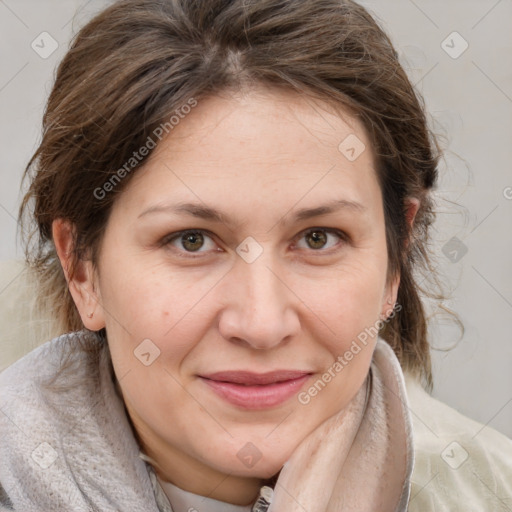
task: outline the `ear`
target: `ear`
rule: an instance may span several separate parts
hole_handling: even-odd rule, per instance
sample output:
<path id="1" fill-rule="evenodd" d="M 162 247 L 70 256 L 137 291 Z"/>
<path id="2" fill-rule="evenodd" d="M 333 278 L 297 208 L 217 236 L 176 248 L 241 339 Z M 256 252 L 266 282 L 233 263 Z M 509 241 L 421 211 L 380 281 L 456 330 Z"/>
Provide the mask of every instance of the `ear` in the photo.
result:
<path id="1" fill-rule="evenodd" d="M 414 223 L 415 218 L 420 206 L 420 200 L 414 197 L 406 197 L 405 200 L 405 213 L 406 221 L 408 226 L 409 234 L 411 234 Z M 406 247 L 408 246 L 410 241 L 410 237 L 408 237 L 406 241 Z"/>
<path id="2" fill-rule="evenodd" d="M 90 330 L 96 331 L 102 329 L 105 325 L 103 309 L 101 305 L 97 275 L 91 260 L 78 260 L 72 272 L 71 271 L 72 266 L 74 243 L 74 226 L 68 221 L 60 218 L 53 221 L 52 226 L 52 234 L 58 257 L 62 266 L 69 290 L 85 327 Z"/>
<path id="3" fill-rule="evenodd" d="M 385 320 L 390 316 L 395 306 L 398 294 L 398 290 L 400 282 L 400 277 L 398 274 L 387 286 L 383 298 L 381 312 L 381 319 Z M 405 208 L 405 214 L 409 235 L 405 242 L 406 249 L 410 242 L 410 236 L 414 223 L 415 218 L 420 206 L 420 200 L 414 197 L 407 197 L 404 204 Z"/>

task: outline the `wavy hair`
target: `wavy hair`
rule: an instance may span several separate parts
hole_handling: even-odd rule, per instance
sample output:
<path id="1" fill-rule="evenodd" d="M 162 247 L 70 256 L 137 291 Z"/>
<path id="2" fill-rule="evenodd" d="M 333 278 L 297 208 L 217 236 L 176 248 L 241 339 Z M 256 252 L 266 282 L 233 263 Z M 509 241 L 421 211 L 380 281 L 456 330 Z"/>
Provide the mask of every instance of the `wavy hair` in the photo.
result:
<path id="1" fill-rule="evenodd" d="M 435 218 L 430 192 L 436 184 L 440 147 L 428 126 L 423 99 L 411 83 L 388 36 L 366 9 L 351 0 L 122 0 L 98 14 L 77 33 L 59 67 L 44 115 L 42 141 L 25 169 L 24 178 L 31 183 L 20 208 L 20 221 L 34 223 L 25 241 L 27 260 L 39 274 L 40 294 L 56 323 L 55 330 L 62 333 L 84 328 L 71 296 L 52 239 L 52 221 L 62 217 L 72 222 L 75 228 L 74 262 L 87 257 L 97 260 L 101 239 L 114 201 L 150 154 L 140 160 L 112 190 L 100 198 L 93 192 L 104 185 L 163 122 L 194 97 L 197 101 L 230 88 L 239 89 L 257 84 L 283 88 L 316 98 L 355 114 L 366 128 L 376 156 L 376 170 L 383 198 L 388 257 L 388 279 L 399 272 L 401 279 L 397 299 L 403 309 L 381 328 L 380 335 L 391 345 L 404 368 L 421 376 L 430 385 L 432 380 L 426 316 L 414 271 L 433 272 L 428 253 L 429 228 Z M 421 202 L 412 231 L 407 226 L 405 204 L 406 197 L 418 197 Z"/>

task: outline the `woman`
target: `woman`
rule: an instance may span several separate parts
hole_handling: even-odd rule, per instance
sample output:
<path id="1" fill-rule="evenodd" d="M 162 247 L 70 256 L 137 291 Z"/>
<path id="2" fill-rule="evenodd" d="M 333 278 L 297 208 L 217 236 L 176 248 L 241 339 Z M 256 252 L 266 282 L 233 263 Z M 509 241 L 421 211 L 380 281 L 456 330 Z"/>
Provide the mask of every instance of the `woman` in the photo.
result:
<path id="1" fill-rule="evenodd" d="M 476 476 L 460 471 L 463 445 L 448 446 L 449 476 L 436 474 L 420 489 L 411 474 L 444 454 L 421 452 L 416 445 L 402 371 L 431 383 L 426 321 L 413 270 L 428 265 L 428 229 L 434 219 L 430 193 L 437 179 L 438 148 L 426 125 L 424 111 L 386 35 L 363 8 L 350 1 L 128 0 L 113 4 L 81 29 L 59 68 L 44 118 L 43 140 L 26 170 L 31 182 L 20 212 L 34 217 L 38 230 L 28 256 L 39 271 L 42 297 L 48 301 L 64 335 L 36 349 L 2 373 L 2 505 L 4 510 L 285 511 L 356 511 L 454 510 L 475 486 L 481 470 L 492 479 L 492 490 L 470 497 L 476 509 L 498 510 L 511 502 L 510 441 L 495 432 L 488 436 L 490 448 L 472 447 L 466 467 L 477 469 Z M 491 461 L 480 456 L 496 450 Z"/>

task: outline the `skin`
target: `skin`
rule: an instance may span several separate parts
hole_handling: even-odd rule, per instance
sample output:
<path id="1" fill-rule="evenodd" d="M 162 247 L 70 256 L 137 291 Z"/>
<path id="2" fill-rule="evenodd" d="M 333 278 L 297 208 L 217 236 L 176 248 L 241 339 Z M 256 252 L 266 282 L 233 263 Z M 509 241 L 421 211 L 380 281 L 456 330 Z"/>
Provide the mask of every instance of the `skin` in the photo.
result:
<path id="1" fill-rule="evenodd" d="M 156 461 L 158 476 L 188 491 L 238 505 L 252 504 L 263 481 L 277 473 L 306 435 L 346 405 L 365 381 L 376 339 L 372 339 L 322 391 L 305 406 L 294 396 L 283 404 L 263 411 L 244 410 L 221 399 L 197 376 L 223 370 L 247 370 L 260 373 L 280 369 L 306 370 L 315 373 L 301 390 L 307 390 L 347 349 L 360 332 L 389 315 L 396 300 L 399 276 L 386 283 L 387 258 L 383 206 L 369 140 L 362 125 L 347 114 L 340 117 L 325 104 L 288 92 L 260 88 L 235 94 L 225 94 L 204 99 L 163 140 L 116 201 L 106 228 L 97 265 L 82 260 L 72 278 L 67 275 L 71 292 L 86 327 L 95 331 L 106 326 L 114 369 L 136 434 L 145 452 Z M 234 224 L 199 218 L 189 214 L 153 209 L 182 201 L 216 208 Z M 59 218 L 53 224 L 54 240 L 64 269 L 68 268 L 72 225 Z M 299 209 L 319 207 L 340 199 L 361 203 L 361 209 L 348 208 L 298 221 L 293 216 Z M 352 163 L 337 148 L 349 134 L 355 134 L 367 149 Z M 134 354 L 134 350 L 147 338 L 159 348 L 161 354 L 147 367 Z M 256 240 L 263 253 L 249 264 L 235 250 L 247 236 Z M 188 229 L 207 230 L 197 252 L 171 234 Z M 250 469 L 236 455 L 249 441 L 261 452 L 261 459 Z M 411 223 L 419 204 L 411 200 L 407 217 Z M 320 247 L 307 231 L 313 227 L 320 231 Z"/>

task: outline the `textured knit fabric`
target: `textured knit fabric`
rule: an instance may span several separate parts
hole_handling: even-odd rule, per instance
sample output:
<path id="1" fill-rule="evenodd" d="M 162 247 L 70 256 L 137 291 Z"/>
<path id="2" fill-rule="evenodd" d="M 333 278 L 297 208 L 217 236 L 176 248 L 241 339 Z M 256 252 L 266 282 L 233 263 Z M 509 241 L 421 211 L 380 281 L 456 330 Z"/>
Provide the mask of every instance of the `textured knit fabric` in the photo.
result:
<path id="1" fill-rule="evenodd" d="M 62 336 L 37 348 L 0 374 L 0 471 L 0 484 L 16 512 L 130 512 L 159 512 L 145 462 L 138 457 L 139 449 L 124 409 L 113 384 L 109 351 L 102 349 L 97 358 L 80 353 L 72 359 L 72 365 L 54 384 L 55 392 L 44 391 L 42 383 L 56 373 L 62 356 L 71 343 L 79 343 L 79 337 L 97 337 L 93 334 L 81 332 Z M 72 389 L 59 390 L 64 384 Z"/>
<path id="2" fill-rule="evenodd" d="M 140 450 L 118 391 L 107 344 L 95 333 L 82 331 L 60 337 L 39 347 L 0 374 L 0 435 L 2 439 L 0 450 L 0 484 L 3 489 L 5 507 L 24 512 L 56 510 L 63 511 L 141 511 L 156 512 L 160 510 L 146 462 L 139 457 Z M 357 394 L 357 404 L 352 407 L 355 415 L 344 420 L 351 432 L 357 433 L 357 424 L 365 414 L 370 388 L 365 384 Z M 297 475 L 296 482 L 299 486 L 312 478 L 308 471 L 297 471 L 297 465 L 293 462 L 288 467 Z M 329 440 L 323 439 L 335 450 L 343 445 L 344 457 L 348 454 L 345 440 L 333 435 Z M 67 360 L 68 366 L 49 387 L 49 379 L 55 376 L 67 352 L 71 354 Z M 69 348 L 79 343 L 90 351 L 69 352 Z M 408 497 L 408 487 L 403 485 L 401 474 L 398 491 Z M 283 471 L 283 482 L 290 487 L 285 467 Z M 326 480 L 316 484 L 324 489 Z M 387 350 L 392 353 L 384 341 L 380 341 Z M 385 437 L 389 433 L 382 424 Z M 320 431 L 315 442 L 323 437 Z M 332 490 L 333 482 L 325 489 Z"/>
<path id="3" fill-rule="evenodd" d="M 149 464 L 140 457 L 141 451 L 135 438 L 123 404 L 115 387 L 109 353 L 106 344 L 101 345 L 98 337 L 89 333 L 73 333 L 44 344 L 25 356 L 0 374 L 0 510 L 24 512 L 72 511 L 173 512 L 168 501 Z M 503 512 L 512 510 L 512 441 L 490 428 L 469 420 L 450 408 L 428 396 L 415 380 L 409 379 L 416 459 L 408 512 L 447 511 L 491 511 Z M 100 347 L 97 356 L 82 353 L 71 358 L 69 370 L 53 383 L 54 391 L 43 388 L 43 382 L 57 373 L 63 352 L 71 345 L 86 340 Z M 253 510 L 263 512 L 268 509 L 268 503 Z M 308 454 L 303 445 L 296 455 Z M 277 508 L 278 512 L 290 512 L 290 508 Z"/>
<path id="4" fill-rule="evenodd" d="M 252 509 L 252 512 L 294 511 L 307 510 L 311 512 L 360 511 L 373 512 L 406 512 L 409 495 L 413 458 L 411 427 L 401 369 L 393 352 L 383 340 L 379 340 L 373 358 L 370 373 L 366 381 L 349 405 L 316 428 L 297 448 L 280 473 L 271 499 Z M 175 512 L 200 510 L 206 512 L 216 512 L 221 504 L 187 493 L 176 493 L 176 487 L 157 480 L 157 484 L 167 495 Z M 227 504 L 224 511 L 239 512 Z M 155 464 L 147 455 L 142 456 L 149 462 Z M 178 501 L 175 508 L 173 498 Z"/>

